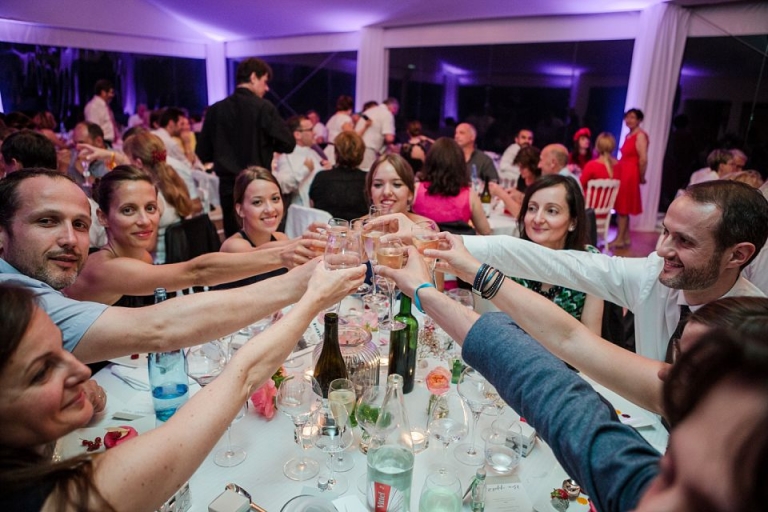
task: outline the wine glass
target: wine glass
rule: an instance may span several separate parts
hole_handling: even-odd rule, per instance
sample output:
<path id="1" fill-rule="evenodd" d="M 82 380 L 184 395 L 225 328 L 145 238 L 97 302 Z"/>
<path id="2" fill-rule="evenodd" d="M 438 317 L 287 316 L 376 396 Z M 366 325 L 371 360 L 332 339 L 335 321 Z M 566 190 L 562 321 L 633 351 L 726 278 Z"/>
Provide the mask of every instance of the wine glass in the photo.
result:
<path id="1" fill-rule="evenodd" d="M 431 220 L 426 220 L 415 223 L 411 228 L 413 244 L 428 264 L 432 280 L 432 284 L 435 284 L 435 266 L 436 262 L 435 258 L 427 257 L 424 256 L 424 251 L 428 249 L 438 249 L 440 244 L 439 235 L 439 230 L 437 224 Z"/>
<path id="2" fill-rule="evenodd" d="M 461 485 L 459 478 L 452 472 L 444 471 L 430 472 L 426 478 L 421 494 L 419 504 L 419 512 L 431 512 L 435 511 L 448 512 L 460 512 L 462 508 Z"/>
<path id="3" fill-rule="evenodd" d="M 346 410 L 349 420 L 350 427 L 356 426 L 356 422 L 354 412 L 356 400 L 355 386 L 351 379 L 334 379 L 329 385 L 328 400 L 332 408 L 335 407 L 342 407 Z M 354 466 L 354 460 L 350 457 L 345 457 L 342 450 L 335 459 L 330 460 L 335 464 L 334 470 L 342 472 L 351 470 Z"/>
<path id="4" fill-rule="evenodd" d="M 333 218 L 328 221 L 329 230 L 331 234 L 336 234 L 343 233 L 349 230 L 350 226 L 350 222 L 345 219 L 337 218 Z"/>
<path id="5" fill-rule="evenodd" d="M 507 474 L 512 472 L 518 465 L 522 457 L 522 430 L 520 425 L 517 421 L 506 418 L 499 418 L 491 425 L 491 432 L 485 443 L 485 460 L 488 466 L 496 472 L 502 474 Z"/>
<path id="6" fill-rule="evenodd" d="M 399 238 L 394 238 L 385 242 L 380 241 L 376 254 L 377 264 L 389 267 L 393 269 L 400 269 L 403 267 L 405 255 L 405 248 Z M 387 289 L 389 296 L 389 331 L 397 330 L 396 324 L 394 319 L 395 283 L 391 279 L 386 279 Z"/>
<path id="7" fill-rule="evenodd" d="M 470 309 L 474 309 L 474 299 L 473 295 L 471 291 L 466 289 L 457 288 L 450 290 L 446 291 L 445 294 L 455 301 L 461 304 Z"/>
<path id="8" fill-rule="evenodd" d="M 311 448 L 311 444 L 305 442 L 308 438 L 302 431 L 312 414 L 322 403 L 322 393 L 319 385 L 313 376 L 306 374 L 301 374 L 289 378 L 283 381 L 278 390 L 277 397 L 277 406 L 279 410 L 291 418 L 294 424 L 294 440 L 301 446 L 303 456 L 287 461 L 283 467 L 284 474 L 290 479 L 300 481 L 306 480 L 317 475 L 319 471 L 319 463 L 313 459 L 307 457 L 303 454 L 307 449 Z"/>
<path id="9" fill-rule="evenodd" d="M 374 268 L 377 263 L 377 252 L 380 239 L 385 233 L 381 228 L 375 228 L 367 231 L 363 230 L 362 235 L 364 243 L 364 248 L 368 259 L 371 265 L 373 289 L 373 293 L 376 293 L 377 282 Z M 368 219 L 364 220 L 364 225 L 368 225 L 375 218 L 372 214 Z"/>
<path id="10" fill-rule="evenodd" d="M 351 268 L 361 264 L 362 258 L 360 239 L 354 232 L 344 231 L 342 232 L 329 234 L 328 240 L 324 256 L 324 262 L 327 270 L 333 270 Z"/>
<path id="11" fill-rule="evenodd" d="M 448 471 L 447 450 L 450 444 L 458 442 L 464 439 L 468 432 L 469 418 L 470 414 L 464 401 L 456 392 L 449 392 L 437 398 L 429 413 L 428 433 L 443 445 L 442 456 L 443 461 L 439 467 L 439 471 Z"/>
<path id="12" fill-rule="evenodd" d="M 379 415 L 380 409 L 386 395 L 386 385 L 371 385 L 360 396 L 357 402 L 356 414 L 355 415 L 362 432 L 360 445 L 359 446 L 361 452 L 366 453 Z"/>
<path id="13" fill-rule="evenodd" d="M 473 416 L 473 424 L 471 442 L 457 446 L 455 453 L 456 458 L 462 463 L 470 465 L 481 465 L 484 461 L 484 454 L 476 449 L 477 427 L 480 415 L 488 407 L 493 406 L 498 395 L 492 387 L 480 373 L 471 367 L 467 367 L 460 376 L 457 387 L 459 395 L 464 399 Z"/>
<path id="14" fill-rule="evenodd" d="M 312 415 L 309 424 L 311 428 L 311 436 L 314 446 L 329 454 L 330 458 L 330 475 L 327 481 L 326 489 L 341 495 L 348 489 L 348 483 L 346 478 L 335 474 L 335 465 L 333 461 L 335 454 L 342 451 L 351 445 L 353 438 L 352 430 L 349 425 L 349 417 L 344 407 L 336 407 L 327 401 L 315 410 Z M 322 476 L 318 481 L 318 486 L 322 488 L 324 482 Z"/>

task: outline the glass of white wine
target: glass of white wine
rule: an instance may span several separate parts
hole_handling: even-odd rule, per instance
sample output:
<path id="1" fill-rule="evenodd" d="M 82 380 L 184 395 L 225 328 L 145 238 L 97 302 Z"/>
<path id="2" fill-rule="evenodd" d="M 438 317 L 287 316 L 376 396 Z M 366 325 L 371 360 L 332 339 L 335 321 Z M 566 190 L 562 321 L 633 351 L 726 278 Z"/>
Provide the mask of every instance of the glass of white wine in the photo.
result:
<path id="1" fill-rule="evenodd" d="M 439 235 L 439 229 L 436 223 L 431 220 L 426 220 L 415 223 L 411 228 L 412 236 L 412 241 L 414 246 L 424 258 L 429 267 L 432 279 L 432 283 L 435 284 L 435 266 L 436 262 L 435 258 L 429 258 L 424 255 L 424 251 L 428 249 L 439 249 L 440 244 Z"/>
<path id="2" fill-rule="evenodd" d="M 349 423 L 351 427 L 356 426 L 355 411 L 356 399 L 355 384 L 349 379 L 335 379 L 329 384 L 328 400 L 331 408 L 338 407 L 342 407 L 345 409 L 349 419 Z M 345 457 L 344 451 L 340 451 L 337 456 L 329 461 L 329 464 L 334 464 L 334 471 L 341 472 L 350 471 L 354 466 L 354 460 L 350 457 Z"/>

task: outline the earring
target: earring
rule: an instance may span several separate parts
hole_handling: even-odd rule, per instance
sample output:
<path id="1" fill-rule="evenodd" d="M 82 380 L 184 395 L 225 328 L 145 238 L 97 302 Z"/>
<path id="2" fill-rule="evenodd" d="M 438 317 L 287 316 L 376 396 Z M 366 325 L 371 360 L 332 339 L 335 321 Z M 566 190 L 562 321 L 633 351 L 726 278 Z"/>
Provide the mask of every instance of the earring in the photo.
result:
<path id="1" fill-rule="evenodd" d="M 571 232 L 575 231 L 575 226 L 570 226 L 568 229 L 569 232 Z"/>

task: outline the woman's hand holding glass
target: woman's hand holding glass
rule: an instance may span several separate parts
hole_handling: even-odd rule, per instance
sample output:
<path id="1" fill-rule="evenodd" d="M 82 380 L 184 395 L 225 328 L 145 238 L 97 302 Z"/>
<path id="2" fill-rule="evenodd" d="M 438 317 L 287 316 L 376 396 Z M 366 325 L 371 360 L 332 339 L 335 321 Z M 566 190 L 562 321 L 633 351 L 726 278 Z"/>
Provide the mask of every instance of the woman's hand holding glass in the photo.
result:
<path id="1" fill-rule="evenodd" d="M 403 267 L 399 270 L 386 267 L 379 265 L 376 269 L 377 274 L 392 280 L 401 291 L 410 297 L 413 297 L 414 292 L 417 287 L 426 282 L 431 282 L 431 278 L 429 270 L 423 258 L 421 258 L 417 250 L 413 247 L 406 247 L 408 255 L 407 261 Z"/>
<path id="2" fill-rule="evenodd" d="M 462 237 L 445 232 L 441 232 L 439 235 L 441 250 L 429 249 L 425 250 L 425 256 L 437 259 L 436 268 L 438 270 L 455 275 L 467 282 L 472 283 L 481 264 L 466 248 L 463 243 Z"/>
<path id="3" fill-rule="evenodd" d="M 425 255 L 425 251 L 429 249 L 439 249 L 440 245 L 439 230 L 437 224 L 430 220 L 416 222 L 412 227 L 412 240 L 413 244 L 426 261 L 430 269 L 432 276 L 432 283 L 435 284 L 435 275 L 434 277 L 436 259 L 432 257 Z"/>

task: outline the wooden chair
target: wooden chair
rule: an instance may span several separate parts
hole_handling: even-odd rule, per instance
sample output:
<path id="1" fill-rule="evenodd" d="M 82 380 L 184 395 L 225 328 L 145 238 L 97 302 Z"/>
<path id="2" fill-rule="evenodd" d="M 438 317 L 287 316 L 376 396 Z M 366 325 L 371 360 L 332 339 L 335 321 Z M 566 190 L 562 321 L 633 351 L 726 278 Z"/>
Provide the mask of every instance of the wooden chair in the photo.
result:
<path id="1" fill-rule="evenodd" d="M 590 180 L 587 185 L 586 198 L 586 208 L 592 208 L 594 211 L 598 229 L 598 234 L 603 238 L 603 246 L 607 243 L 607 239 L 611 216 L 621 181 L 614 179 L 603 179 L 601 180 Z"/>

